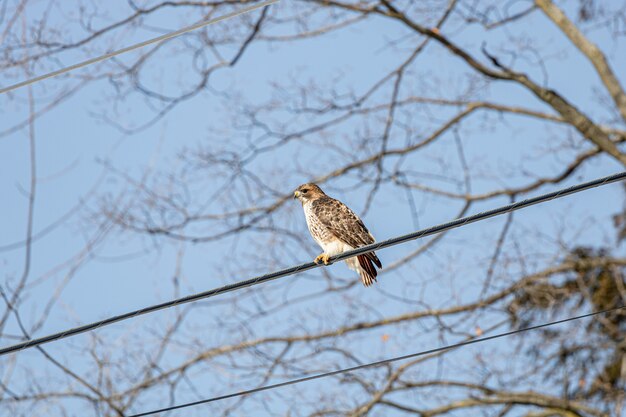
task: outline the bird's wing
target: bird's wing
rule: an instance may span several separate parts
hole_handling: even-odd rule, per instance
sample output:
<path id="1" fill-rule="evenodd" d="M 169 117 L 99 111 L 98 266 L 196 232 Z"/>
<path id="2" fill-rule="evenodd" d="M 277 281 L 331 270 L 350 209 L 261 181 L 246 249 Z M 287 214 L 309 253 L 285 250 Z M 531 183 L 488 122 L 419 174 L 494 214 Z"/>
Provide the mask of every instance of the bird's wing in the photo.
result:
<path id="1" fill-rule="evenodd" d="M 335 237 L 354 248 L 370 244 L 375 242 L 373 237 L 360 218 L 349 208 L 341 202 L 332 198 L 326 196 L 313 201 L 312 208 L 313 213 L 325 227 L 327 227 Z M 381 263 L 373 252 L 365 255 L 371 259 L 378 265 Z"/>
<path id="2" fill-rule="evenodd" d="M 312 209 L 313 213 L 323 225 L 331 231 L 336 237 L 354 248 L 375 242 L 369 231 L 358 216 L 344 204 L 339 201 L 326 196 L 318 199 L 312 203 Z"/>

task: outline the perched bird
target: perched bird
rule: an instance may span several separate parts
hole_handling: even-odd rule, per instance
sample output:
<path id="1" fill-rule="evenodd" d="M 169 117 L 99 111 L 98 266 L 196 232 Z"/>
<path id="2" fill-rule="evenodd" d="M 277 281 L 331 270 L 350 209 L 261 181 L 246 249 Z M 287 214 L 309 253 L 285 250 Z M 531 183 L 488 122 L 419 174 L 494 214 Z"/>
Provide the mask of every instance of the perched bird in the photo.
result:
<path id="1" fill-rule="evenodd" d="M 298 199 L 302 204 L 308 228 L 313 238 L 324 251 L 315 259 L 315 263 L 329 264 L 329 258 L 335 255 L 376 242 L 374 238 L 359 217 L 343 203 L 326 195 L 317 184 L 308 183 L 299 186 L 294 193 L 294 199 Z M 359 274 L 363 283 L 366 287 L 372 285 L 376 281 L 377 271 L 374 265 L 382 269 L 382 264 L 374 252 L 370 252 L 346 260 L 348 267 Z"/>

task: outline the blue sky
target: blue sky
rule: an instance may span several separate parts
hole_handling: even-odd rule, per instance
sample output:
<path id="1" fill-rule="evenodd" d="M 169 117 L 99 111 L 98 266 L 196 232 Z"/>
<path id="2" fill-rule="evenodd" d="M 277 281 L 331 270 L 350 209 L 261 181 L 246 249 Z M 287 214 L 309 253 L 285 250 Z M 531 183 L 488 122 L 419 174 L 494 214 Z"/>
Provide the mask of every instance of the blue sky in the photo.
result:
<path id="1" fill-rule="evenodd" d="M 46 308 L 38 300 L 47 299 L 72 270 L 66 265 L 53 269 L 73 256 L 97 233 L 93 215 L 104 197 L 115 199 L 125 188 L 119 177 L 104 173 L 109 165 L 126 176 L 167 184 L 163 179 L 181 172 L 183 151 L 201 146 L 218 149 L 245 143 L 245 132 L 233 126 L 233 115 L 240 111 L 239 104 L 207 92 L 179 105 L 154 126 L 130 136 L 102 120 L 101 114 L 110 114 L 121 124 L 138 124 L 153 117 L 142 98 L 133 94 L 120 103 L 111 98 L 112 86 L 104 80 L 93 83 L 35 122 L 38 185 L 34 219 L 35 235 L 84 200 L 85 205 L 75 215 L 34 243 L 29 293 L 22 303 L 22 314 L 30 325 Z M 223 241 L 186 245 L 166 239 L 114 232 L 103 236 L 62 292 L 36 335 L 43 335 L 60 329 L 250 277 L 273 262 L 274 268 L 307 261 L 317 254 L 311 245 L 309 252 L 296 247 L 290 257 L 270 260 L 273 245 L 252 233 Z M 339 89 L 361 91 L 400 62 L 405 53 L 386 44 L 405 33 L 382 18 L 375 18 L 324 37 L 290 43 L 254 43 L 235 68 L 221 69 L 210 79 L 212 88 L 240 96 L 243 103 L 261 103 L 275 97 L 274 83 L 287 83 L 292 78 L 305 85 L 313 80 L 322 89 L 336 83 Z M 559 171 L 569 154 L 548 151 L 551 144 L 571 132 L 518 116 L 510 116 L 505 124 L 471 119 L 462 134 L 469 164 L 477 173 L 490 173 L 474 183 L 474 192 L 488 191 L 498 184 L 518 185 L 528 178 L 519 165 L 520 155 L 527 155 L 524 167 L 538 177 Z M 421 293 L 435 306 L 469 298 L 482 278 L 490 253 L 484 251 L 496 240 L 504 219 L 499 217 L 452 232 L 444 243 L 391 276 L 381 275 L 380 286 L 387 293 L 408 296 Z M 569 244 L 614 245 L 615 238 L 608 218 L 622 206 L 623 194 L 619 183 L 518 212 L 510 235 L 528 250 L 537 249 L 536 268 L 560 248 L 553 237 L 559 233 Z M 550 77 L 545 81 L 597 120 L 608 119 L 598 105 L 591 85 L 600 88 L 589 64 L 570 48 L 564 53 L 556 53 L 567 46 L 566 40 L 538 14 L 529 20 L 537 26 L 510 29 L 522 44 L 525 39 L 541 39 Z M 0 247 L 24 240 L 27 204 L 23 189 L 28 188 L 28 129 L 0 138 L 0 192 L 3 197 L 0 225 Z M 320 176 L 336 164 L 309 146 L 289 147 L 261 157 L 254 165 L 263 179 L 287 194 L 309 178 L 292 172 L 292 161 L 301 161 Z M 419 61 L 414 81 L 415 91 L 429 90 L 454 97 L 463 85 L 468 68 L 432 43 Z M 406 194 L 385 190 L 364 220 L 379 240 L 414 230 Z M 120 347 L 138 335 L 172 320 L 174 313 L 166 311 L 115 325 L 97 332 L 104 340 Z M 375 351 L 364 348 L 366 342 L 381 338 L 377 331 L 355 338 L 356 351 L 363 360 L 377 359 L 442 344 L 426 331 L 402 336 L 417 339 L 416 344 L 391 344 Z M 164 50 L 160 68 L 152 68 L 146 78 L 175 90 L 192 76 L 188 58 L 169 53 Z M 441 198 L 415 192 L 421 228 L 449 220 L 460 208 Z M 478 28 L 460 29 L 451 24 L 448 34 L 477 54 L 483 40 L 493 52 L 506 49 L 506 32 L 485 32 Z M 421 153 L 415 170 L 437 171 L 440 157 L 449 167 L 458 168 L 453 134 Z M 492 100 L 548 111 L 534 97 L 503 82 L 492 85 L 477 93 Z M 27 87 L 0 98 L 0 126 L 6 127 L 28 116 Z M 90 367 L 90 357 L 76 357 L 74 352 L 92 339 L 83 335 L 48 345 L 48 349 L 81 369 Z M 602 157 L 585 166 L 560 187 L 614 173 L 623 169 L 610 158 Z M 0 252 L 4 283 L 10 288 L 22 271 L 24 252 L 21 247 Z M 610 34 L 598 29 L 589 34 L 599 45 L 612 45 L 606 52 L 614 68 L 626 68 L 623 40 L 609 41 Z M 376 286 L 364 298 L 374 304 L 374 314 L 385 316 L 406 312 L 414 308 L 378 295 Z M 65 79 L 50 79 L 32 87 L 37 108 L 57 88 L 91 72 L 85 68 Z M 143 29 L 116 33 L 91 52 L 98 53 L 109 47 L 122 47 L 158 32 Z M 192 332 L 205 315 L 228 315 L 230 306 L 203 301 L 193 308 L 186 326 Z M 151 18 L 149 25 L 173 30 L 194 20 L 194 15 L 165 11 Z M 358 212 L 363 209 L 363 194 L 331 183 L 330 190 Z M 194 204 L 204 202 L 220 179 L 205 177 L 191 185 Z M 283 227 L 306 235 L 303 219 L 295 202 L 285 210 Z M 349 312 L 332 296 L 325 305 L 320 327 Z M 320 269 L 307 273 L 292 292 L 304 294 L 319 288 Z M 291 284 L 273 283 L 249 290 L 245 299 L 264 302 L 272 289 Z M 417 243 L 382 251 L 381 258 L 387 265 L 417 247 Z M 289 317 L 306 317 L 319 306 L 302 304 L 285 311 Z M 509 202 L 503 197 L 473 206 L 470 214 Z M 27 367 L 39 361 L 38 352 L 21 352 L 20 367 Z M 340 138 L 365 127 L 348 123 L 330 134 Z M 520 59 L 516 67 L 540 78 L 541 68 Z M 84 52 L 65 54 L 59 64 L 66 65 L 83 58 Z M 206 344 L 226 343 L 229 337 L 211 333 Z M 172 281 L 183 245 L 185 250 L 178 272 L 180 289 Z M 345 265 L 334 265 L 332 271 L 343 277 L 351 276 Z M 205 395 L 223 390 L 226 386 L 208 384 Z M 246 378 L 229 382 L 235 387 L 248 388 Z M 221 22 L 212 31 L 227 30 L 231 22 Z M 246 256 L 253 253 L 267 261 L 256 263 Z M 269 334 L 276 324 L 259 321 Z M 27 18 L 36 19 L 39 13 L 35 4 Z M 170 45 L 175 50 L 178 42 L 194 42 L 186 36 Z M 143 405 L 162 405 L 159 396 Z M 110 18 L 125 11 L 110 7 Z M 194 375 L 201 381 L 212 368 Z M 7 333 L 19 334 L 14 321 Z M 16 81 L 0 75 L 2 85 Z M 279 327 L 298 328 L 286 320 Z M 146 341 L 147 350 L 159 337 Z M 201 169 L 187 178 L 205 175 Z M 172 362 L 185 353 L 172 353 Z M 286 5 L 275 6 L 279 15 Z M 410 117 L 427 118 L 423 112 Z M 238 259 L 238 253 L 246 253 L 245 260 Z M 353 296 L 362 296 L 362 287 Z M 433 129 L 424 122 L 426 132 Z"/>

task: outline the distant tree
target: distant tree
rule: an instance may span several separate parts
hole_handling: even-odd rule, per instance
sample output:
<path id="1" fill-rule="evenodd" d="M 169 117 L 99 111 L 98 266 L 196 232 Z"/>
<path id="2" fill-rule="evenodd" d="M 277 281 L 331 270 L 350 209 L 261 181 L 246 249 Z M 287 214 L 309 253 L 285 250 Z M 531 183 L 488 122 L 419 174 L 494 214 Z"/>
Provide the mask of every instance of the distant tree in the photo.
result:
<path id="1" fill-rule="evenodd" d="M 95 116 L 131 136 L 168 120 L 179 105 L 222 99 L 228 119 L 226 134 L 216 127 L 194 148 L 181 149 L 175 166 L 150 167 L 139 178 L 115 168 L 117 161 L 106 161 L 106 176 L 123 184 L 113 192 L 93 191 L 99 205 L 77 206 L 75 213 L 89 238 L 58 279 L 60 286 L 90 260 L 100 242 L 137 239 L 147 252 L 172 251 L 176 254 L 171 283 L 179 295 L 186 253 L 213 244 L 237 248 L 205 274 L 244 278 L 301 261 L 318 253 L 290 196 L 298 182 L 315 181 L 365 215 L 374 229 L 381 229 L 392 203 L 407 208 L 407 230 L 419 227 L 424 213 L 439 210 L 455 217 L 566 184 L 602 172 L 601 166 L 626 167 L 626 98 L 622 68 L 611 63 L 610 53 L 620 54 L 626 40 L 626 5 L 622 2 L 537 0 L 520 2 L 458 0 L 390 1 L 285 0 L 275 6 L 91 67 L 89 71 L 65 76 L 30 90 L 28 103 L 16 92 L 3 97 L 4 105 L 31 109 L 29 118 L 1 128 L 2 138 L 26 128 L 31 134 L 31 151 L 35 150 L 35 123 L 101 80 L 106 92 Z M 419 346 L 469 339 L 562 316 L 626 305 L 626 259 L 618 243 L 626 237 L 626 212 L 613 217 L 617 243 L 575 241 L 565 223 L 560 232 L 521 222 L 511 214 L 499 226 L 492 223 L 459 245 L 450 241 L 453 231 L 383 257 L 382 284 L 364 291 L 355 277 L 332 267 L 301 274 L 285 281 L 170 310 L 156 328 L 130 329 L 113 339 L 91 334 L 89 346 L 72 344 L 61 359 L 42 349 L 43 359 L 21 362 L 18 355 L 0 359 L 2 415 L 85 415 L 76 409 L 105 416 L 116 416 L 272 382 L 418 350 Z M 468 351 L 449 351 L 353 374 L 186 410 L 179 415 L 413 415 L 429 417 L 479 413 L 491 416 L 621 416 L 624 412 L 626 365 L 626 310 L 553 328 Z M 120 2 L 7 0 L 0 2 L 0 67 L 3 85 L 129 44 L 126 39 L 173 29 L 175 23 L 210 18 L 247 5 L 249 1 L 136 1 Z M 273 97 L 263 102 L 249 100 L 244 93 L 220 88 L 213 81 L 220 71 L 235 67 L 255 48 L 301 45 L 318 38 L 332 48 L 336 33 L 371 33 L 385 27 L 387 72 L 379 77 L 315 76 L 275 80 Z M 30 221 L 22 247 L 27 258 L 23 274 L 4 285 L 0 333 L 4 346 L 37 331 L 47 318 L 21 320 L 32 300 L 28 299 L 33 231 Z M 572 65 L 587 66 L 585 79 L 564 82 Z M 151 119 L 137 119 L 127 110 L 137 106 L 151 110 Z M 18 320 L 22 331 L 18 336 L 3 329 Z M 60 299 L 55 292 L 45 302 L 52 308 Z M 176 77 L 162 67 L 180 64 Z M 36 183 L 26 193 L 35 200 Z"/>

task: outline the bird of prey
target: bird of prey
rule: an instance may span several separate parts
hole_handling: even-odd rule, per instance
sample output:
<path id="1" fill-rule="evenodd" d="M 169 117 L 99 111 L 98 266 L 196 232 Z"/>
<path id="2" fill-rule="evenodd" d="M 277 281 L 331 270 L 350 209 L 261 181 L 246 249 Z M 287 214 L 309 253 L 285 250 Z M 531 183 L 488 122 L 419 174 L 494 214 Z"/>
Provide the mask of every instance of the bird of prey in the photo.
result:
<path id="1" fill-rule="evenodd" d="M 294 193 L 294 198 L 299 200 L 302 204 L 308 228 L 313 238 L 324 251 L 315 259 L 315 263 L 329 264 L 329 257 L 375 242 L 374 238 L 362 221 L 351 209 L 341 202 L 328 196 L 316 184 L 308 183 L 299 186 Z M 374 252 L 370 252 L 346 260 L 348 267 L 358 273 L 364 286 L 368 287 L 376 281 L 377 273 L 375 265 L 382 269 L 382 264 Z"/>

